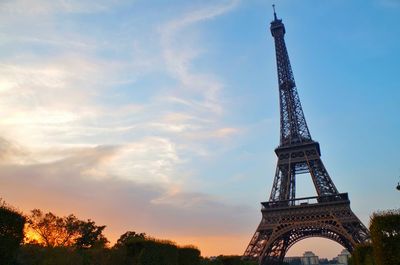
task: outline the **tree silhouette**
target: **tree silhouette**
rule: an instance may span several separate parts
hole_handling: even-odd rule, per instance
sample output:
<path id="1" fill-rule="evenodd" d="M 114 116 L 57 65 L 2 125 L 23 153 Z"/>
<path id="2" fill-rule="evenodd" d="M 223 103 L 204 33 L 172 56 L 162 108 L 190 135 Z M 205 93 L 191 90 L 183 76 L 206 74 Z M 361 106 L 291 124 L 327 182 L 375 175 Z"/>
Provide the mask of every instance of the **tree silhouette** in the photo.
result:
<path id="1" fill-rule="evenodd" d="M 119 247 L 125 245 L 129 242 L 131 241 L 138 240 L 143 240 L 146 238 L 146 234 L 144 233 L 137 233 L 133 231 L 128 231 L 126 232 L 120 236 L 120 237 L 117 241 L 116 245 L 114 246 Z"/>
<path id="2" fill-rule="evenodd" d="M 80 220 L 72 214 L 65 217 L 60 217 L 50 212 L 44 213 L 38 209 L 33 209 L 28 219 L 28 228 L 36 234 L 39 238 L 38 243 L 47 247 L 69 247 L 73 246 L 82 249 L 91 248 L 95 246 L 103 247 L 109 242 L 103 234 L 103 232 L 106 226 L 97 226 L 94 221 L 90 220 L 84 221 Z"/>
<path id="3" fill-rule="evenodd" d="M 76 246 L 81 249 L 86 249 L 96 247 L 105 247 L 108 242 L 109 242 L 103 234 L 103 230 L 104 230 L 106 226 L 99 226 L 95 225 L 95 222 L 89 219 L 88 221 L 80 221 L 78 231 L 79 231 L 79 235 L 76 240 L 75 245 Z"/>
<path id="4" fill-rule="evenodd" d="M 40 238 L 37 243 L 42 244 L 49 247 L 72 246 L 75 242 L 79 234 L 79 229 L 80 221 L 72 214 L 66 217 L 59 217 L 50 212 L 44 214 L 41 210 L 37 209 L 31 210 L 31 214 L 28 218 L 28 229 L 30 229 Z"/>
<path id="5" fill-rule="evenodd" d="M 378 265 L 387 265 L 400 264 L 400 209 L 392 210 L 375 213 L 372 215 L 370 223 L 370 229 L 373 248 L 373 252 L 375 260 Z"/>
<path id="6" fill-rule="evenodd" d="M 0 263 L 6 265 L 11 264 L 18 249 L 24 237 L 24 233 L 23 231 L 26 219 L 19 212 L 7 205 L 0 198 Z"/>

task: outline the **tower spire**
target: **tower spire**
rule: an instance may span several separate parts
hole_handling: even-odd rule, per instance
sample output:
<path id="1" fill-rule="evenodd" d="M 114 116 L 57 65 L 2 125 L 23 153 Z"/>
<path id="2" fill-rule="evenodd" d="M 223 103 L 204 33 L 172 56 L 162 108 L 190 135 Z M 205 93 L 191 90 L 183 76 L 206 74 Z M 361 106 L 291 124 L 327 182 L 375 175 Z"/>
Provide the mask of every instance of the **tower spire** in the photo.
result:
<path id="1" fill-rule="evenodd" d="M 275 4 L 273 4 L 272 7 L 273 7 L 274 15 L 274 19 L 277 20 L 277 17 L 275 9 Z"/>
<path id="2" fill-rule="evenodd" d="M 271 23 L 270 29 L 275 41 L 276 58 L 278 78 L 281 119 L 280 123 L 281 127 L 280 146 L 291 145 L 289 144 L 309 142 L 312 141 L 311 137 L 304 115 L 298 94 L 293 73 L 290 62 L 284 38 L 285 32 L 285 27 L 281 19 L 277 19 L 275 9 L 274 12 L 275 19 Z"/>

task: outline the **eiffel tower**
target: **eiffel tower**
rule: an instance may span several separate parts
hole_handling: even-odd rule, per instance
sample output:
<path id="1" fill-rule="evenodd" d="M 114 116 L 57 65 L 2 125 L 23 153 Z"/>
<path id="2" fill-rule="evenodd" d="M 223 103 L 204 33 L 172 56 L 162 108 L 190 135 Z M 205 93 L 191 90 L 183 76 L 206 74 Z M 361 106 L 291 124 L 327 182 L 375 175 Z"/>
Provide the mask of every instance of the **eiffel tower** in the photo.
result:
<path id="1" fill-rule="evenodd" d="M 274 7 L 274 19 L 271 23 L 270 29 L 275 42 L 275 46 L 279 89 L 280 111 L 280 143 L 275 152 L 278 158 L 275 176 L 270 197 L 268 202 L 262 202 L 262 219 L 243 256 L 246 259 L 258 259 L 260 265 L 281 264 L 288 249 L 300 240 L 311 237 L 321 237 L 335 241 L 351 252 L 356 244 L 369 240 L 369 231 L 351 210 L 349 198 L 347 193 L 339 193 L 322 162 L 319 143 L 312 139 L 308 128 L 297 91 L 284 39 L 285 29 L 282 19 L 278 19 Z M 308 172 L 311 177 L 317 193 L 316 197 L 296 198 L 296 175 Z"/>

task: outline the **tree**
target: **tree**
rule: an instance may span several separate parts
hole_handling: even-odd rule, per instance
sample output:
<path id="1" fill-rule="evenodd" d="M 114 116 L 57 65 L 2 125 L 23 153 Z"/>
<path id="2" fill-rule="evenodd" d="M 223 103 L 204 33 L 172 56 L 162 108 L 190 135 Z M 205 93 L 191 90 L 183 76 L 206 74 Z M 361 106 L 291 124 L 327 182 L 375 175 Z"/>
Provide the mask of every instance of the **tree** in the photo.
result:
<path id="1" fill-rule="evenodd" d="M 370 223 L 370 229 L 374 255 L 376 263 L 379 265 L 387 265 L 400 264 L 400 208 L 399 210 L 395 210 L 376 213 L 372 216 Z"/>
<path id="2" fill-rule="evenodd" d="M 0 259 L 1 263 L 6 265 L 12 262 L 17 251 L 24 237 L 24 227 L 26 220 L 24 216 L 16 210 L 9 206 L 7 206 L 0 198 Z"/>
<path id="3" fill-rule="evenodd" d="M 216 258 L 211 259 L 209 258 L 201 258 L 200 263 L 202 265 L 223 265 L 222 261 L 220 259 Z"/>
<path id="4" fill-rule="evenodd" d="M 44 214 L 40 209 L 35 209 L 31 211 L 31 214 L 28 218 L 28 229 L 32 230 L 39 238 L 38 243 L 49 247 L 68 246 L 72 246 L 79 235 L 79 229 L 80 221 L 72 214 L 66 217 L 59 217 L 50 212 Z"/>
<path id="5" fill-rule="evenodd" d="M 184 247 L 178 248 L 178 264 L 181 265 L 196 265 L 200 264 L 200 252 L 196 247 L 192 246 L 188 246 Z"/>
<path id="6" fill-rule="evenodd" d="M 222 261 L 222 264 L 227 265 L 241 265 L 242 263 L 241 257 L 239 256 L 218 256 L 217 260 L 218 259 Z"/>
<path id="7" fill-rule="evenodd" d="M 356 246 L 352 253 L 352 256 L 351 260 L 352 264 L 357 265 L 375 265 L 373 254 L 373 247 L 371 243 L 364 243 Z"/>
<path id="8" fill-rule="evenodd" d="M 165 241 L 150 239 L 142 242 L 143 244 L 143 248 L 140 252 L 138 259 L 138 265 L 178 265 L 178 250 L 177 246 L 173 243 L 168 241 Z"/>
<path id="9" fill-rule="evenodd" d="M 143 240 L 146 238 L 146 234 L 144 233 L 137 233 L 133 231 L 128 231 L 126 232 L 120 236 L 115 245 L 115 247 L 120 247 L 126 245 L 128 242 L 138 240 Z"/>
<path id="10" fill-rule="evenodd" d="M 224 256 L 220 255 L 220 256 L 211 259 L 209 258 L 203 258 L 200 260 L 200 264 L 203 265 L 257 265 L 258 263 L 257 261 L 253 260 L 243 260 L 241 256 Z"/>
<path id="11" fill-rule="evenodd" d="M 103 234 L 103 230 L 104 230 L 106 226 L 99 226 L 95 225 L 95 222 L 89 219 L 90 220 L 84 221 L 80 221 L 78 228 L 79 234 L 74 245 L 78 247 L 80 249 L 86 249 L 95 247 L 99 247 L 101 248 L 105 247 L 108 242 L 109 242 Z"/>
<path id="12" fill-rule="evenodd" d="M 97 226 L 94 221 L 90 220 L 84 221 L 80 220 L 72 214 L 65 217 L 59 217 L 50 212 L 44 214 L 40 209 L 33 209 L 28 220 L 28 229 L 34 232 L 38 237 L 38 243 L 47 247 L 76 247 L 80 249 L 84 249 L 91 248 L 96 246 L 103 247 L 109 242 L 103 234 L 103 232 L 106 226 Z"/>

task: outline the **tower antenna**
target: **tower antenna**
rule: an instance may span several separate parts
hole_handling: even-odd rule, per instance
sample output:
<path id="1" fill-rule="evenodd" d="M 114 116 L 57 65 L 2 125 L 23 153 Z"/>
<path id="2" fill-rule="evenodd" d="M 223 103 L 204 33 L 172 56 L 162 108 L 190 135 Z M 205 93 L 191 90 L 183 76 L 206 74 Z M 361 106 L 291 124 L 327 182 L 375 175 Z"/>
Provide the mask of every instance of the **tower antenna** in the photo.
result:
<path id="1" fill-rule="evenodd" d="M 274 13 L 274 19 L 277 20 L 277 17 L 275 9 L 275 4 L 272 4 L 273 9 Z"/>

